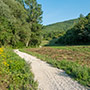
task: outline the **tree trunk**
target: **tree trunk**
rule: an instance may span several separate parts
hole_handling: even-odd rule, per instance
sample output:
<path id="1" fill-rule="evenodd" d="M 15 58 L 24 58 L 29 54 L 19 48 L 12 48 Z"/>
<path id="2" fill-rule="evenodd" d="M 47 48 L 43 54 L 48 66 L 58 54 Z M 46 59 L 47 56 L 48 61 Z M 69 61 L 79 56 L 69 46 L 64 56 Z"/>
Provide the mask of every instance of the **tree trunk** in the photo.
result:
<path id="1" fill-rule="evenodd" d="M 29 45 L 29 39 L 26 43 L 26 47 L 30 46 Z"/>

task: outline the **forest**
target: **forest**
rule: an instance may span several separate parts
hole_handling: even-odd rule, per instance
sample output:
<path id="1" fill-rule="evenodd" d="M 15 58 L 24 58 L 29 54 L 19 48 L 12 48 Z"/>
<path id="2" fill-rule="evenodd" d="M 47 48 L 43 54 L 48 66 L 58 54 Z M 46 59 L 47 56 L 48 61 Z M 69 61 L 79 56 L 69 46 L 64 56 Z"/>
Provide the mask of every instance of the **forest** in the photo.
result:
<path id="1" fill-rule="evenodd" d="M 36 2 L 38 1 L 34 0 L 23 0 L 25 1 L 21 0 L 0 0 L 0 46 L 5 46 L 20 47 L 27 46 L 25 47 L 32 46 L 39 46 L 41 42 L 41 34 L 42 24 L 41 26 L 42 18 L 42 14 L 41 5 Z"/>
<path id="2" fill-rule="evenodd" d="M 44 25 L 42 36 L 43 34 L 43 38 L 44 40 L 48 40 L 49 42 L 49 43 L 45 45 L 90 45 L 90 13 L 86 16 L 82 16 L 84 15 L 80 14 L 79 18 L 72 20 L 70 20 L 58 23 L 45 26 Z"/>
<path id="3" fill-rule="evenodd" d="M 45 40 L 49 40 L 60 37 L 61 36 L 69 29 L 73 27 L 76 23 L 78 23 L 79 20 L 77 19 L 71 19 L 73 20 L 69 20 L 62 22 L 60 22 L 48 25 L 44 26 L 43 27 L 42 31 L 43 39 Z"/>
<path id="4" fill-rule="evenodd" d="M 59 37 L 58 41 L 56 43 L 67 45 L 81 45 L 79 44 L 84 45 L 88 45 L 89 44 L 90 46 L 90 13 L 85 17 L 81 17 L 79 18 L 79 22 L 73 27 L 66 32 L 63 36 Z"/>

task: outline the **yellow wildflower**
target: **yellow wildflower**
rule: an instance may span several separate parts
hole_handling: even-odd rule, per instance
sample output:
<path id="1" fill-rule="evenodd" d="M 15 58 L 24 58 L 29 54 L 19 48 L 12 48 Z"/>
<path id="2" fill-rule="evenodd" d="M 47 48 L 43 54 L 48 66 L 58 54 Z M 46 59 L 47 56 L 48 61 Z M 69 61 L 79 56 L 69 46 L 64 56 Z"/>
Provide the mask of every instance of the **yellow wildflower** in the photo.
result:
<path id="1" fill-rule="evenodd" d="M 5 65 L 8 63 L 5 61 L 2 63 Z"/>
<path id="2" fill-rule="evenodd" d="M 9 64 L 6 65 L 9 66 Z"/>
<path id="3" fill-rule="evenodd" d="M 2 63 L 6 66 L 9 66 L 9 64 L 5 61 Z"/>
<path id="4" fill-rule="evenodd" d="M 3 57 L 7 57 L 5 55 L 1 55 Z"/>

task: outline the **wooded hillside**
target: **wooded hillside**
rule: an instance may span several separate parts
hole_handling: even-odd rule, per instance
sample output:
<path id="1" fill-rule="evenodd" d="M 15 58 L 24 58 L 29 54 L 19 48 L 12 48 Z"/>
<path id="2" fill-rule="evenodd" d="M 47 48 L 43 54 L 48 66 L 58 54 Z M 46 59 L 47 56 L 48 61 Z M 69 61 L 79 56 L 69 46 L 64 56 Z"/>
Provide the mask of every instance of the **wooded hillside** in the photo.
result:
<path id="1" fill-rule="evenodd" d="M 81 17 L 79 18 L 79 22 L 72 28 L 65 33 L 67 34 L 65 34 L 59 38 L 59 40 L 55 43 L 64 44 L 72 45 L 85 44 L 83 45 L 88 44 L 90 44 L 90 13 L 85 17 Z"/>
<path id="2" fill-rule="evenodd" d="M 77 22 L 78 24 L 78 19 L 72 19 L 74 20 L 63 21 L 65 22 L 60 22 L 53 24 L 49 24 L 51 25 L 44 26 L 43 31 L 43 35 L 44 39 L 48 39 L 46 40 L 51 39 L 57 37 L 58 37 L 64 34 L 64 32 L 65 32 L 69 29 L 73 27 Z"/>

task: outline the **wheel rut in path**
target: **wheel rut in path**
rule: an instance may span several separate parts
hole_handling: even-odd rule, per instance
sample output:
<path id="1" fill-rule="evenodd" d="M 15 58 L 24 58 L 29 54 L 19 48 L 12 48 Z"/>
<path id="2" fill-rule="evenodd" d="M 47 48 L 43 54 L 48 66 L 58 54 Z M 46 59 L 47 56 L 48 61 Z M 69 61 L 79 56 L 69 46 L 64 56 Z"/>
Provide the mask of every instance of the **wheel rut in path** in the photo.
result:
<path id="1" fill-rule="evenodd" d="M 18 50 L 14 50 L 14 52 L 20 56 L 22 58 L 28 63 L 31 63 L 31 67 L 32 71 L 33 72 L 35 76 L 35 80 L 37 80 L 39 85 L 38 88 L 38 90 L 89 90 L 87 89 L 83 86 L 78 83 L 78 82 L 71 79 L 65 72 L 66 71 L 60 70 L 62 69 L 55 68 L 43 61 L 39 59 L 38 59 L 35 57 L 31 55 L 27 54 L 23 52 L 21 52 Z"/>

